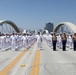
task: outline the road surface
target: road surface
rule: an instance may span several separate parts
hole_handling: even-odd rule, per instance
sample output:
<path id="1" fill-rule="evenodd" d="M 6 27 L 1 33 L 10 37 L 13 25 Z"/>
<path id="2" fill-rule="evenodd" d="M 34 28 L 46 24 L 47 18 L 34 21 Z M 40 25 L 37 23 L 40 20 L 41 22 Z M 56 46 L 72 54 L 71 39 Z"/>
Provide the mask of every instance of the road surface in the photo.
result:
<path id="1" fill-rule="evenodd" d="M 22 48 L 16 51 L 7 50 L 3 52 L 0 52 L 0 75 L 76 75 L 76 52 L 71 49 L 67 48 L 67 51 L 62 51 L 62 50 L 57 48 L 57 51 L 53 51 L 46 43 L 44 40 L 42 44 L 42 48 L 43 49 L 39 50 L 37 48 L 36 42 L 28 49 L 24 51 L 23 50 Z"/>

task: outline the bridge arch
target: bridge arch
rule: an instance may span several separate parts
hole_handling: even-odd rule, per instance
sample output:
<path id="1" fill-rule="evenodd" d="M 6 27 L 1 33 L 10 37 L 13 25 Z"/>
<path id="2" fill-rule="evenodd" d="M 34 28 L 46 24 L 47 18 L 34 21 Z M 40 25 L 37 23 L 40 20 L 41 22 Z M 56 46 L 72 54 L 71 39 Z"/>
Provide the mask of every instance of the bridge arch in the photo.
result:
<path id="1" fill-rule="evenodd" d="M 73 33 L 76 33 L 76 25 L 70 22 L 62 22 L 58 24 L 53 31 L 56 32 L 57 32 L 58 29 L 63 25 L 67 26 L 70 30 L 72 34 Z"/>
<path id="2" fill-rule="evenodd" d="M 4 24 L 5 23 L 9 24 L 11 26 L 15 29 L 15 31 L 19 33 L 20 31 L 16 24 L 14 22 L 7 20 L 4 20 L 0 21 L 0 26 Z"/>

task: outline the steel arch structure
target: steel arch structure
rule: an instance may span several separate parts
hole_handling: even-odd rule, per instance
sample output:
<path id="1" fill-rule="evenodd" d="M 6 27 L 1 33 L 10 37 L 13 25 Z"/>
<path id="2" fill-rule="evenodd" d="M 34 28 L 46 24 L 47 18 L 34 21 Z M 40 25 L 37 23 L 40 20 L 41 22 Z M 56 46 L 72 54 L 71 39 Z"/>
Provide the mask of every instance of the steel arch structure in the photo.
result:
<path id="1" fill-rule="evenodd" d="M 58 24 L 53 31 L 56 32 L 57 32 L 58 29 L 63 25 L 67 26 L 71 31 L 72 33 L 76 33 L 76 25 L 70 22 L 62 22 Z"/>
<path id="2" fill-rule="evenodd" d="M 6 23 L 13 27 L 18 34 L 20 31 L 16 24 L 14 22 L 7 20 L 3 20 L 1 21 L 0 22 L 0 26 L 4 24 L 5 23 Z"/>

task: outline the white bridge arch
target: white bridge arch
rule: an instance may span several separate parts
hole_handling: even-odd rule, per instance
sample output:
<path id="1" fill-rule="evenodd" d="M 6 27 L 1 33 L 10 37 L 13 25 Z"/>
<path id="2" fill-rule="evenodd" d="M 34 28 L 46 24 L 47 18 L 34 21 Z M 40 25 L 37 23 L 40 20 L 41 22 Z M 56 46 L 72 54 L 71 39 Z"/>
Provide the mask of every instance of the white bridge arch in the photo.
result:
<path id="1" fill-rule="evenodd" d="M 68 27 L 71 33 L 71 34 L 76 33 L 76 25 L 70 22 L 61 22 L 55 27 L 56 28 L 52 31 L 57 32 L 59 28 L 63 25 Z"/>
<path id="2" fill-rule="evenodd" d="M 11 28 L 12 28 L 16 31 L 14 32 L 18 32 L 19 34 L 20 31 L 16 24 L 14 22 L 7 20 L 1 20 L 0 22 L 0 26 L 4 26 L 3 25 L 7 26 L 11 26 Z M 3 32 L 3 29 L 2 30 Z"/>

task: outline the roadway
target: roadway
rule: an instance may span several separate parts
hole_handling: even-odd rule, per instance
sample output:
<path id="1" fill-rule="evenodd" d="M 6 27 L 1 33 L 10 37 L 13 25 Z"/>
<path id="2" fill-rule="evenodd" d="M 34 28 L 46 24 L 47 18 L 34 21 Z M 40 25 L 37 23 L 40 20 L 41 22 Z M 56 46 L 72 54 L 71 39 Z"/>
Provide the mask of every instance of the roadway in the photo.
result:
<path id="1" fill-rule="evenodd" d="M 53 51 L 43 40 L 42 47 L 42 49 L 40 50 L 37 49 L 36 41 L 33 46 L 31 46 L 28 50 L 24 51 L 23 50 L 22 48 L 16 51 L 7 50 L 3 52 L 0 52 L 0 75 L 76 75 L 76 52 L 68 48 L 67 47 L 67 51 L 62 51 L 62 50 L 57 48 L 57 51 Z"/>

